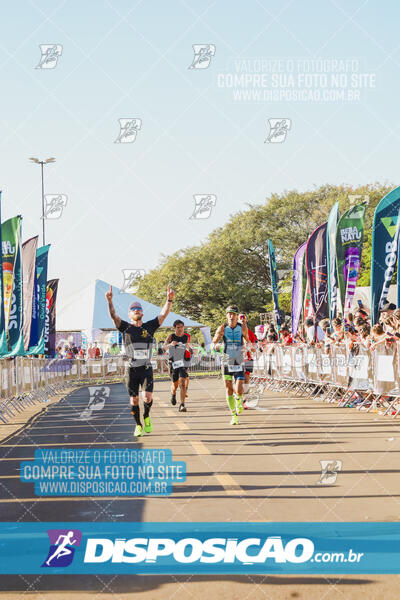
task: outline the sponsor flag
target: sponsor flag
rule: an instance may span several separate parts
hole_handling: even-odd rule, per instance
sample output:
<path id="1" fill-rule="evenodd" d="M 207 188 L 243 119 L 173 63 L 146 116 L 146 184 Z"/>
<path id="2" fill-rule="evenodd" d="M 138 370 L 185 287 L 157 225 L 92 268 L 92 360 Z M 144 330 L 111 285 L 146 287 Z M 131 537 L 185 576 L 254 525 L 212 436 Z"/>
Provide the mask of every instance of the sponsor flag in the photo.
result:
<path id="1" fill-rule="evenodd" d="M 344 318 L 346 319 L 347 315 L 350 310 L 356 287 L 361 264 L 361 258 L 364 230 L 365 204 L 360 204 L 349 209 L 340 219 L 337 228 L 336 244 L 337 274 L 338 283 Z"/>
<path id="2" fill-rule="evenodd" d="M 272 242 L 268 238 L 268 247 L 270 267 L 271 282 L 273 299 L 274 313 L 276 324 L 279 329 L 283 322 L 281 312 L 280 314 L 278 299 L 278 279 L 274 248 Z"/>
<path id="3" fill-rule="evenodd" d="M 397 270 L 397 307 L 400 307 L 400 272 L 398 267 Z M 397 239 L 397 265 L 399 265 L 400 263 L 400 259 L 399 261 L 400 255 L 400 246 L 398 238 Z M 399 212 L 397 224 L 397 228 L 399 231 L 400 227 L 399 225 L 400 219 L 400 212 Z"/>
<path id="4" fill-rule="evenodd" d="M 50 244 L 37 249 L 36 256 L 36 283 L 35 287 L 36 291 L 32 308 L 32 321 L 30 341 L 29 354 L 44 354 L 45 344 L 44 345 L 46 309 L 47 268 L 48 260 L 48 255 Z"/>
<path id="5" fill-rule="evenodd" d="M 3 276 L 5 326 L 7 342 L 7 351 L 2 356 L 9 357 L 24 354 L 23 333 L 23 300 L 22 277 L 21 252 L 21 216 L 17 216 L 6 221 L 1 225 L 2 233 L 2 254 Z"/>
<path id="6" fill-rule="evenodd" d="M 304 293 L 305 291 L 303 285 L 303 272 L 304 256 L 307 243 L 305 241 L 298 249 L 295 254 L 293 262 L 292 294 L 291 310 L 292 326 L 292 333 L 294 338 L 296 336 L 301 315 L 303 302 Z"/>
<path id="7" fill-rule="evenodd" d="M 372 236 L 371 273 L 371 318 L 373 325 L 378 321 L 380 308 L 386 301 L 389 289 L 390 282 L 394 272 L 396 262 L 395 239 L 400 207 L 400 187 L 396 187 L 379 202 L 374 214 Z"/>
<path id="8" fill-rule="evenodd" d="M 399 237 L 400 233 L 400 210 L 399 213 L 393 221 L 396 223 L 395 227 L 395 231 L 391 245 L 391 250 L 386 256 L 386 267 L 384 271 L 384 282 L 382 290 L 384 294 L 384 292 L 389 289 L 392 279 L 396 265 L 397 263 L 397 306 L 399 306 L 400 284 L 400 275 L 398 267 L 399 263 L 398 259 L 400 251 Z M 387 294 L 386 293 L 382 301 L 382 305 L 385 303 Z"/>
<path id="9" fill-rule="evenodd" d="M 329 315 L 330 321 L 337 316 L 337 289 L 336 266 L 336 242 L 337 226 L 339 218 L 339 203 L 336 201 L 330 212 L 327 224 L 327 251 L 328 273 L 328 293 Z"/>
<path id="10" fill-rule="evenodd" d="M 7 352 L 7 348 L 6 329 L 5 325 L 4 302 L 3 274 L 3 267 L 0 271 L 0 356 Z M 0 248 L 3 248 L 2 244 L 1 231 L 1 225 L 0 227 Z M 1 222 L 1 190 L 0 192 L 0 224 Z"/>
<path id="11" fill-rule="evenodd" d="M 46 299 L 45 337 L 45 355 L 49 357 L 55 356 L 56 321 L 56 302 L 59 279 L 52 279 L 47 282 Z"/>
<path id="12" fill-rule="evenodd" d="M 32 319 L 33 299 L 36 293 L 36 255 L 38 239 L 38 235 L 26 241 L 22 244 L 22 269 L 23 291 L 23 331 L 24 349 L 27 354 L 29 347 Z"/>
<path id="13" fill-rule="evenodd" d="M 324 223 L 316 229 L 310 236 L 307 243 L 306 252 L 306 257 L 307 277 L 312 308 L 316 323 L 317 322 L 328 316 L 328 269 L 326 248 L 327 248 L 326 240 L 327 234 L 327 223 Z"/>

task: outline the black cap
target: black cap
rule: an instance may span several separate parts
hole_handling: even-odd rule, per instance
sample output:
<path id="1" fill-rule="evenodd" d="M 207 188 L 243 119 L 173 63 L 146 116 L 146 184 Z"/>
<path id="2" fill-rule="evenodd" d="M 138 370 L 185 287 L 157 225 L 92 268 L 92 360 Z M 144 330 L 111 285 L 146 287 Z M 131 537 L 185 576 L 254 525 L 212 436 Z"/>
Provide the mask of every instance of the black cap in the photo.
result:
<path id="1" fill-rule="evenodd" d="M 226 310 L 226 313 L 232 313 L 239 314 L 239 310 L 237 306 L 235 305 L 229 305 Z"/>

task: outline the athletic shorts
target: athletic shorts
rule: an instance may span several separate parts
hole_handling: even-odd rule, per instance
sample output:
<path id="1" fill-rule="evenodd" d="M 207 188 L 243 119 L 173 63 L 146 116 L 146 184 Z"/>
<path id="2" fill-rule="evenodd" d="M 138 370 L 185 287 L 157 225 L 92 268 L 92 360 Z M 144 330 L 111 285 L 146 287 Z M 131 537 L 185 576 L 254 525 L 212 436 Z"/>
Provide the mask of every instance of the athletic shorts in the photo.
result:
<path id="1" fill-rule="evenodd" d="M 253 371 L 253 360 L 249 360 L 245 362 L 245 369 L 244 367 L 245 372 L 250 373 L 254 372 Z"/>
<path id="2" fill-rule="evenodd" d="M 174 369 L 172 368 L 172 364 L 170 364 L 170 372 L 171 378 L 173 382 L 177 382 L 180 378 L 187 378 L 188 376 L 187 367 L 181 367 Z"/>
<path id="3" fill-rule="evenodd" d="M 232 372 L 230 372 L 227 365 L 224 366 L 223 376 L 224 380 L 228 381 L 232 381 L 234 379 L 235 381 L 240 380 L 244 380 L 244 370 Z"/>
<path id="4" fill-rule="evenodd" d="M 153 368 L 150 366 L 144 366 L 140 367 L 128 367 L 128 372 L 126 380 L 126 386 L 130 397 L 137 397 L 139 394 L 139 389 L 141 388 L 148 392 L 152 392 L 154 383 L 153 378 Z"/>

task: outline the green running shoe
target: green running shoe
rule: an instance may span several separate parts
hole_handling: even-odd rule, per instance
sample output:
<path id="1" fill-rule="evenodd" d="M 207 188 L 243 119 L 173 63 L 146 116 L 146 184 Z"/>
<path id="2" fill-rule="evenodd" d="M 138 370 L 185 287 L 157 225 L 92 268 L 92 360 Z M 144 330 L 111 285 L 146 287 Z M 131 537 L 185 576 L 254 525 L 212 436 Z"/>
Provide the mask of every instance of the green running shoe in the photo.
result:
<path id="1" fill-rule="evenodd" d="M 241 414 L 243 412 L 244 408 L 242 400 L 236 397 L 237 411 L 238 414 Z"/>
<path id="2" fill-rule="evenodd" d="M 235 414 L 233 414 L 232 417 L 230 424 L 233 425 L 238 425 L 239 423 L 238 416 Z"/>
<path id="3" fill-rule="evenodd" d="M 146 433 L 151 433 L 152 431 L 152 423 L 150 417 L 148 417 L 144 419 L 144 429 Z"/>
<path id="4" fill-rule="evenodd" d="M 138 425 L 136 425 L 134 432 L 134 437 L 138 437 L 143 436 L 143 431 L 142 426 Z"/>

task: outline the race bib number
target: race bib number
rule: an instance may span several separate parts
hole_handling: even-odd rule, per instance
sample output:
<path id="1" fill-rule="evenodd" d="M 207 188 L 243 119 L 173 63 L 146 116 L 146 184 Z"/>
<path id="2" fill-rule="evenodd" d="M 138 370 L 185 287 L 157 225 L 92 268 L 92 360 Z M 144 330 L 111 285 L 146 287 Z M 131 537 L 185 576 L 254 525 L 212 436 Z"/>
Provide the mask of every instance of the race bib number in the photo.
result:
<path id="1" fill-rule="evenodd" d="M 179 361 L 174 361 L 172 364 L 173 369 L 175 369 L 179 368 L 184 367 L 184 361 L 182 360 L 177 360 Z"/>
<path id="2" fill-rule="evenodd" d="M 228 365 L 228 368 L 229 372 L 238 372 L 243 370 L 243 365 Z"/>
<path id="3" fill-rule="evenodd" d="M 134 349 L 133 355 L 135 355 L 132 357 L 136 360 L 140 360 L 147 359 L 149 354 L 148 350 L 146 349 Z"/>

